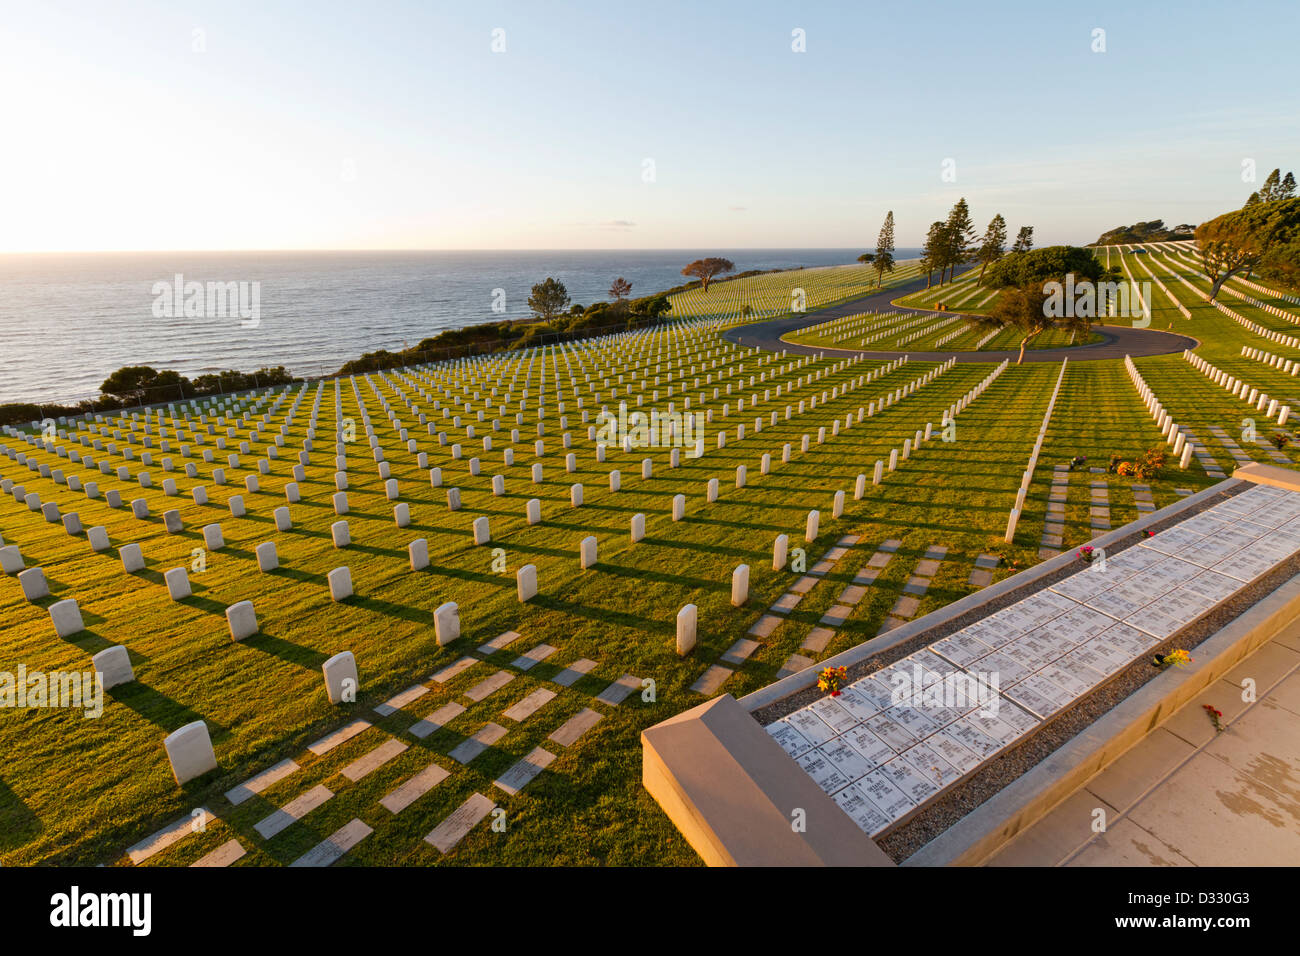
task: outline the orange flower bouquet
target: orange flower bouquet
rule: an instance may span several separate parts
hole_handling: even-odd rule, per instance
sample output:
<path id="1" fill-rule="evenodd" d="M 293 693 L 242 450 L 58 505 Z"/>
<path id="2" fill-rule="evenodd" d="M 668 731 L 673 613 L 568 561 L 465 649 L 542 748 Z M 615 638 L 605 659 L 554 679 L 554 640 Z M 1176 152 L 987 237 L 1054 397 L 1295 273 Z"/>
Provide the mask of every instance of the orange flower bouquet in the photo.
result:
<path id="1" fill-rule="evenodd" d="M 820 673 L 817 687 L 823 691 L 829 691 L 832 697 L 840 696 L 841 690 L 847 679 L 847 669 L 843 667 L 826 667 Z"/>

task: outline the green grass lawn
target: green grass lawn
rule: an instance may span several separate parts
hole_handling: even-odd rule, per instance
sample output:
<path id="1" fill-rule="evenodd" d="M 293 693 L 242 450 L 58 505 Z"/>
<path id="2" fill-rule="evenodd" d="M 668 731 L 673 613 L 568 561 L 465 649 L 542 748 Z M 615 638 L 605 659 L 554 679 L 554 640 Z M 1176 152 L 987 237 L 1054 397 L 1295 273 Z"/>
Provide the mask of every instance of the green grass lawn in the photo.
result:
<path id="1" fill-rule="evenodd" d="M 957 418 L 952 442 L 936 437 L 855 502 L 853 482 L 943 411 L 994 369 L 986 363 L 958 364 L 887 409 L 845 429 L 844 418 L 932 369 L 914 361 L 832 398 L 885 363 L 768 355 L 726 344 L 713 324 L 735 318 L 719 284 L 690 321 L 595 343 L 371 376 L 307 386 L 280 454 L 254 494 L 242 482 L 285 419 L 297 389 L 272 413 L 267 399 L 229 441 L 251 440 L 252 450 L 219 486 L 198 449 L 212 447 L 227 425 L 185 459 L 132 441 L 132 460 L 77 444 L 97 437 L 78 419 L 57 444 L 131 469 L 126 482 L 6 436 L 0 443 L 151 507 L 144 522 L 0 456 L 0 475 L 108 531 L 114 549 L 100 554 L 9 495 L 0 495 L 0 534 L 48 577 L 53 597 L 27 603 L 13 575 L 0 578 L 0 672 L 86 670 L 93 653 L 119 643 L 129 649 L 137 680 L 110 691 L 101 718 L 61 709 L 0 708 L 0 863 L 125 863 L 125 848 L 203 805 L 217 820 L 148 860 L 150 864 L 188 864 L 234 838 L 248 851 L 237 865 L 287 864 L 356 817 L 375 830 L 336 865 L 693 864 L 700 862 L 641 786 L 640 730 L 705 700 L 690 687 L 795 580 L 794 570 L 771 570 L 772 540 L 782 532 L 813 561 L 847 533 L 862 539 L 718 691 L 739 696 L 767 685 L 883 539 L 901 539 L 900 551 L 818 659 L 874 636 L 927 546 L 950 549 L 918 612 L 932 611 L 973 590 L 967 581 L 977 555 L 994 550 L 1022 568 L 1037 561 L 1053 465 L 1082 454 L 1094 464 L 1160 444 L 1160 437 L 1120 362 L 1070 362 L 1013 544 L 1001 539 L 1060 365 L 1011 366 Z M 1233 460 L 1209 431 L 1224 428 L 1254 460 L 1271 461 L 1262 445 L 1241 442 L 1242 421 L 1251 410 L 1175 354 L 1137 361 L 1160 400 L 1230 472 Z M 1300 380 L 1240 355 L 1242 344 L 1300 357 L 1234 323 L 1148 262 L 1195 317 L 1186 321 L 1159 292 L 1153 315 L 1198 338 L 1207 359 L 1300 409 Z M 587 431 L 601 405 L 655 408 L 710 412 L 703 457 L 671 467 L 669 448 L 609 449 L 602 464 Z M 178 789 L 161 745 L 164 735 L 197 718 L 208 723 L 221 769 Z M 481 822 L 445 857 L 423 838 L 476 791 L 504 809 L 504 831 Z M 347 445 L 351 546 L 335 550 L 331 541 L 335 417 L 354 421 L 359 441 Z M 319 426 L 291 531 L 278 532 L 273 520 L 319 393 Z M 170 568 L 190 567 L 206 523 L 220 522 L 227 544 L 190 575 L 194 597 L 172 603 L 161 576 Z M 362 680 L 357 703 L 328 704 L 320 664 L 340 650 L 355 652 Z M 253 825 L 320 783 L 335 796 L 278 835 L 264 840 Z M 365 438 L 362 400 L 413 520 L 399 529 Z M 1158 507 L 1212 482 L 1195 461 L 1148 482 Z M 1064 548 L 1089 540 L 1087 473 L 1070 476 Z M 398 815 L 377 801 L 432 763 L 449 775 Z M 493 781 L 538 746 L 556 757 L 519 795 L 507 795 Z M 224 791 L 287 758 L 301 769 L 236 807 Z M 224 609 L 242 599 L 255 603 L 261 633 L 238 644 L 229 640 Z M 66 640 L 55 636 L 47 606 L 67 596 L 78 600 L 87 630 Z M 675 614 L 688 602 L 699 607 L 699 644 L 683 659 L 675 653 Z M 447 600 L 459 603 L 463 637 L 443 648 L 434 641 L 433 610 Z M 356 782 L 339 771 L 390 738 L 407 747 Z M 1108 474 L 1112 526 L 1136 517 L 1131 482 Z M 738 280 L 777 310 L 799 275 Z M 319 757 L 307 745 L 358 716 L 374 726 Z M 614 707 L 594 699 L 623 675 L 654 682 L 652 702 L 638 690 Z M 466 765 L 449 754 L 491 722 L 506 732 Z M 568 747 L 547 738 L 586 707 L 602 719 Z M 453 701 L 465 709 L 422 740 L 409 728 Z M 731 572 L 742 562 L 751 568 L 750 600 L 739 609 L 729 603 Z M 864 292 L 862 276 L 816 286 L 824 304 Z M 539 597 L 520 605 L 514 575 L 525 562 L 538 567 Z M 332 603 L 325 575 L 349 566 L 357 596 Z M 556 695 L 523 721 L 502 714 L 540 688 Z M 142 545 L 146 571 L 124 575 L 116 549 L 131 541 Z M 428 690 L 386 717 L 371 708 L 418 683 Z M 399 435 L 404 427 L 443 477 L 437 488 Z M 259 573 L 253 548 L 275 540 L 281 570 Z M 499 670 L 513 679 L 477 702 L 464 693 Z M 431 567 L 411 572 L 406 547 L 418 537 L 427 540 Z M 577 546 L 586 534 L 599 539 L 599 564 L 582 571 Z M 497 654 L 479 654 L 479 645 L 511 629 L 522 637 Z M 553 678 L 584 657 L 596 666 L 568 687 Z M 445 683 L 430 677 L 465 655 L 481 660 Z M 556 650 L 529 670 L 514 661 L 542 643 Z M 432 405 L 469 401 L 459 428 Z M 544 456 L 536 458 L 538 395 L 545 395 Z M 134 482 L 143 452 L 153 454 L 151 489 Z M 410 403 L 448 434 L 445 447 L 425 431 Z M 474 545 L 470 525 L 488 516 L 492 543 Z M 802 542 L 809 510 L 822 511 L 817 541 Z M 159 516 L 178 508 L 185 530 L 168 535 Z M 633 544 L 628 531 L 634 514 L 646 515 L 646 538 Z M 227 502 L 242 493 L 249 513 L 233 519 Z M 525 522 L 526 502 L 540 500 L 542 523 Z M 831 518 L 833 496 L 848 493 L 844 517 Z M 686 496 L 686 519 L 672 521 L 672 499 Z M 460 488 L 462 508 L 448 510 L 447 488 Z M 583 505 L 570 506 L 571 484 L 583 483 Z M 180 495 L 163 495 L 162 478 L 176 478 Z M 704 498 L 710 477 L 721 486 L 716 503 Z M 610 491 L 609 470 L 621 470 L 622 490 Z M 194 504 L 193 486 L 207 488 L 209 504 Z M 942 330 L 902 347 L 918 352 Z M 505 494 L 491 493 L 495 474 L 505 476 Z M 749 469 L 745 488 L 736 488 L 737 466 Z"/>

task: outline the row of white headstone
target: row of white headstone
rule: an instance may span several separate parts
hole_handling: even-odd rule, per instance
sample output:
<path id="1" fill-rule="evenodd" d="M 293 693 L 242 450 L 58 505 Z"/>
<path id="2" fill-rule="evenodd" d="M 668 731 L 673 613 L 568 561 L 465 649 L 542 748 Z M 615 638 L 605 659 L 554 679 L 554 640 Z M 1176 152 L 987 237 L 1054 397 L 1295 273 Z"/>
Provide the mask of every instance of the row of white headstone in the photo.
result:
<path id="1" fill-rule="evenodd" d="M 1293 377 L 1300 373 L 1300 361 L 1293 360 L 1255 348 L 1242 346 L 1241 354 L 1251 359 L 1265 363 Z"/>
<path id="2" fill-rule="evenodd" d="M 1195 447 L 1193 443 L 1186 440 L 1186 435 L 1159 401 L 1152 390 L 1144 380 L 1130 356 L 1126 355 L 1125 365 L 1134 386 L 1148 411 L 1155 421 L 1167 443 L 1173 443 L 1173 453 L 1179 457 L 1179 468 L 1185 471 L 1189 466 Z"/>
<path id="3" fill-rule="evenodd" d="M 1284 425 L 1289 417 L 1290 406 L 1281 404 L 1277 399 L 1272 399 L 1258 388 L 1250 386 L 1213 365 L 1190 350 L 1185 350 L 1183 354 L 1185 360 L 1216 384 L 1231 392 L 1234 396 L 1251 405 L 1271 419 L 1276 417 L 1278 425 Z"/>
<path id="4" fill-rule="evenodd" d="M 1019 518 L 1022 513 L 1028 489 L 1031 482 L 1052 415 L 1068 366 L 1068 357 L 1062 361 L 1061 370 L 1046 408 L 1045 414 L 1038 433 L 1019 487 L 1014 504 L 1009 514 L 1004 540 L 1009 543 L 1013 541 L 1015 531 Z"/>

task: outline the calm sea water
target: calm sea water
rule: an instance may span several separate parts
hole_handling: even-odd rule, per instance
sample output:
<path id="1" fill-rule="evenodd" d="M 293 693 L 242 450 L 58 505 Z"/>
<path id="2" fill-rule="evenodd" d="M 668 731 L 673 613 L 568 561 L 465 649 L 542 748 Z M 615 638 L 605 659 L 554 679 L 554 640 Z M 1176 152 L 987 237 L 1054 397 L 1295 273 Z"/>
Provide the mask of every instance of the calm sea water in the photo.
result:
<path id="1" fill-rule="evenodd" d="M 298 375 L 330 373 L 347 360 L 378 348 L 398 349 L 449 328 L 527 315 L 526 300 L 532 285 L 551 275 L 565 284 L 573 301 L 587 305 L 606 298 L 611 281 L 620 274 L 632 283 L 634 298 L 684 283 L 680 268 L 701 254 L 723 255 L 735 261 L 738 271 L 852 263 L 861 250 L 831 249 L 722 250 L 406 252 L 0 254 L 0 325 L 6 336 L 0 363 L 0 401 L 72 401 L 97 395 L 99 384 L 117 367 L 139 364 L 175 370 L 189 376 L 230 368 L 245 371 L 282 364 Z M 236 317 L 155 317 L 155 283 L 173 284 L 178 273 L 188 282 L 260 283 L 260 324 L 250 329 Z M 491 310 L 496 289 L 505 290 L 505 316 Z"/>

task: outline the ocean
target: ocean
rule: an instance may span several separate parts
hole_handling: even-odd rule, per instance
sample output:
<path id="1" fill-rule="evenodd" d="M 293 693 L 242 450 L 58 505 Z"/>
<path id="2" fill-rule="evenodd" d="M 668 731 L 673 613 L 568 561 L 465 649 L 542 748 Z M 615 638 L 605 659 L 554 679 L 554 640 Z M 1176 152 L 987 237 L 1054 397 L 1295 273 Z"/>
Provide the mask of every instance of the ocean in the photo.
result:
<path id="1" fill-rule="evenodd" d="M 526 301 L 532 285 L 550 276 L 564 283 L 573 302 L 588 305 L 607 298 L 611 281 L 621 275 L 631 282 L 633 298 L 685 283 L 680 268 L 704 254 L 730 257 L 739 271 L 836 265 L 854 262 L 861 249 L 750 249 L 746 250 L 305 252 L 0 254 L 0 324 L 7 336 L 0 368 L 0 404 L 21 401 L 71 402 L 96 396 L 103 379 L 124 365 L 148 365 L 190 376 L 227 369 L 246 371 L 282 364 L 297 376 L 331 374 L 345 361 L 378 349 L 401 349 L 446 329 L 528 315 Z M 182 296 L 170 310 L 166 303 L 179 282 L 231 284 L 229 306 L 219 315 L 185 317 Z M 245 293 L 243 313 L 236 310 L 237 291 Z M 915 250 L 898 250 L 899 259 L 916 255 Z"/>

